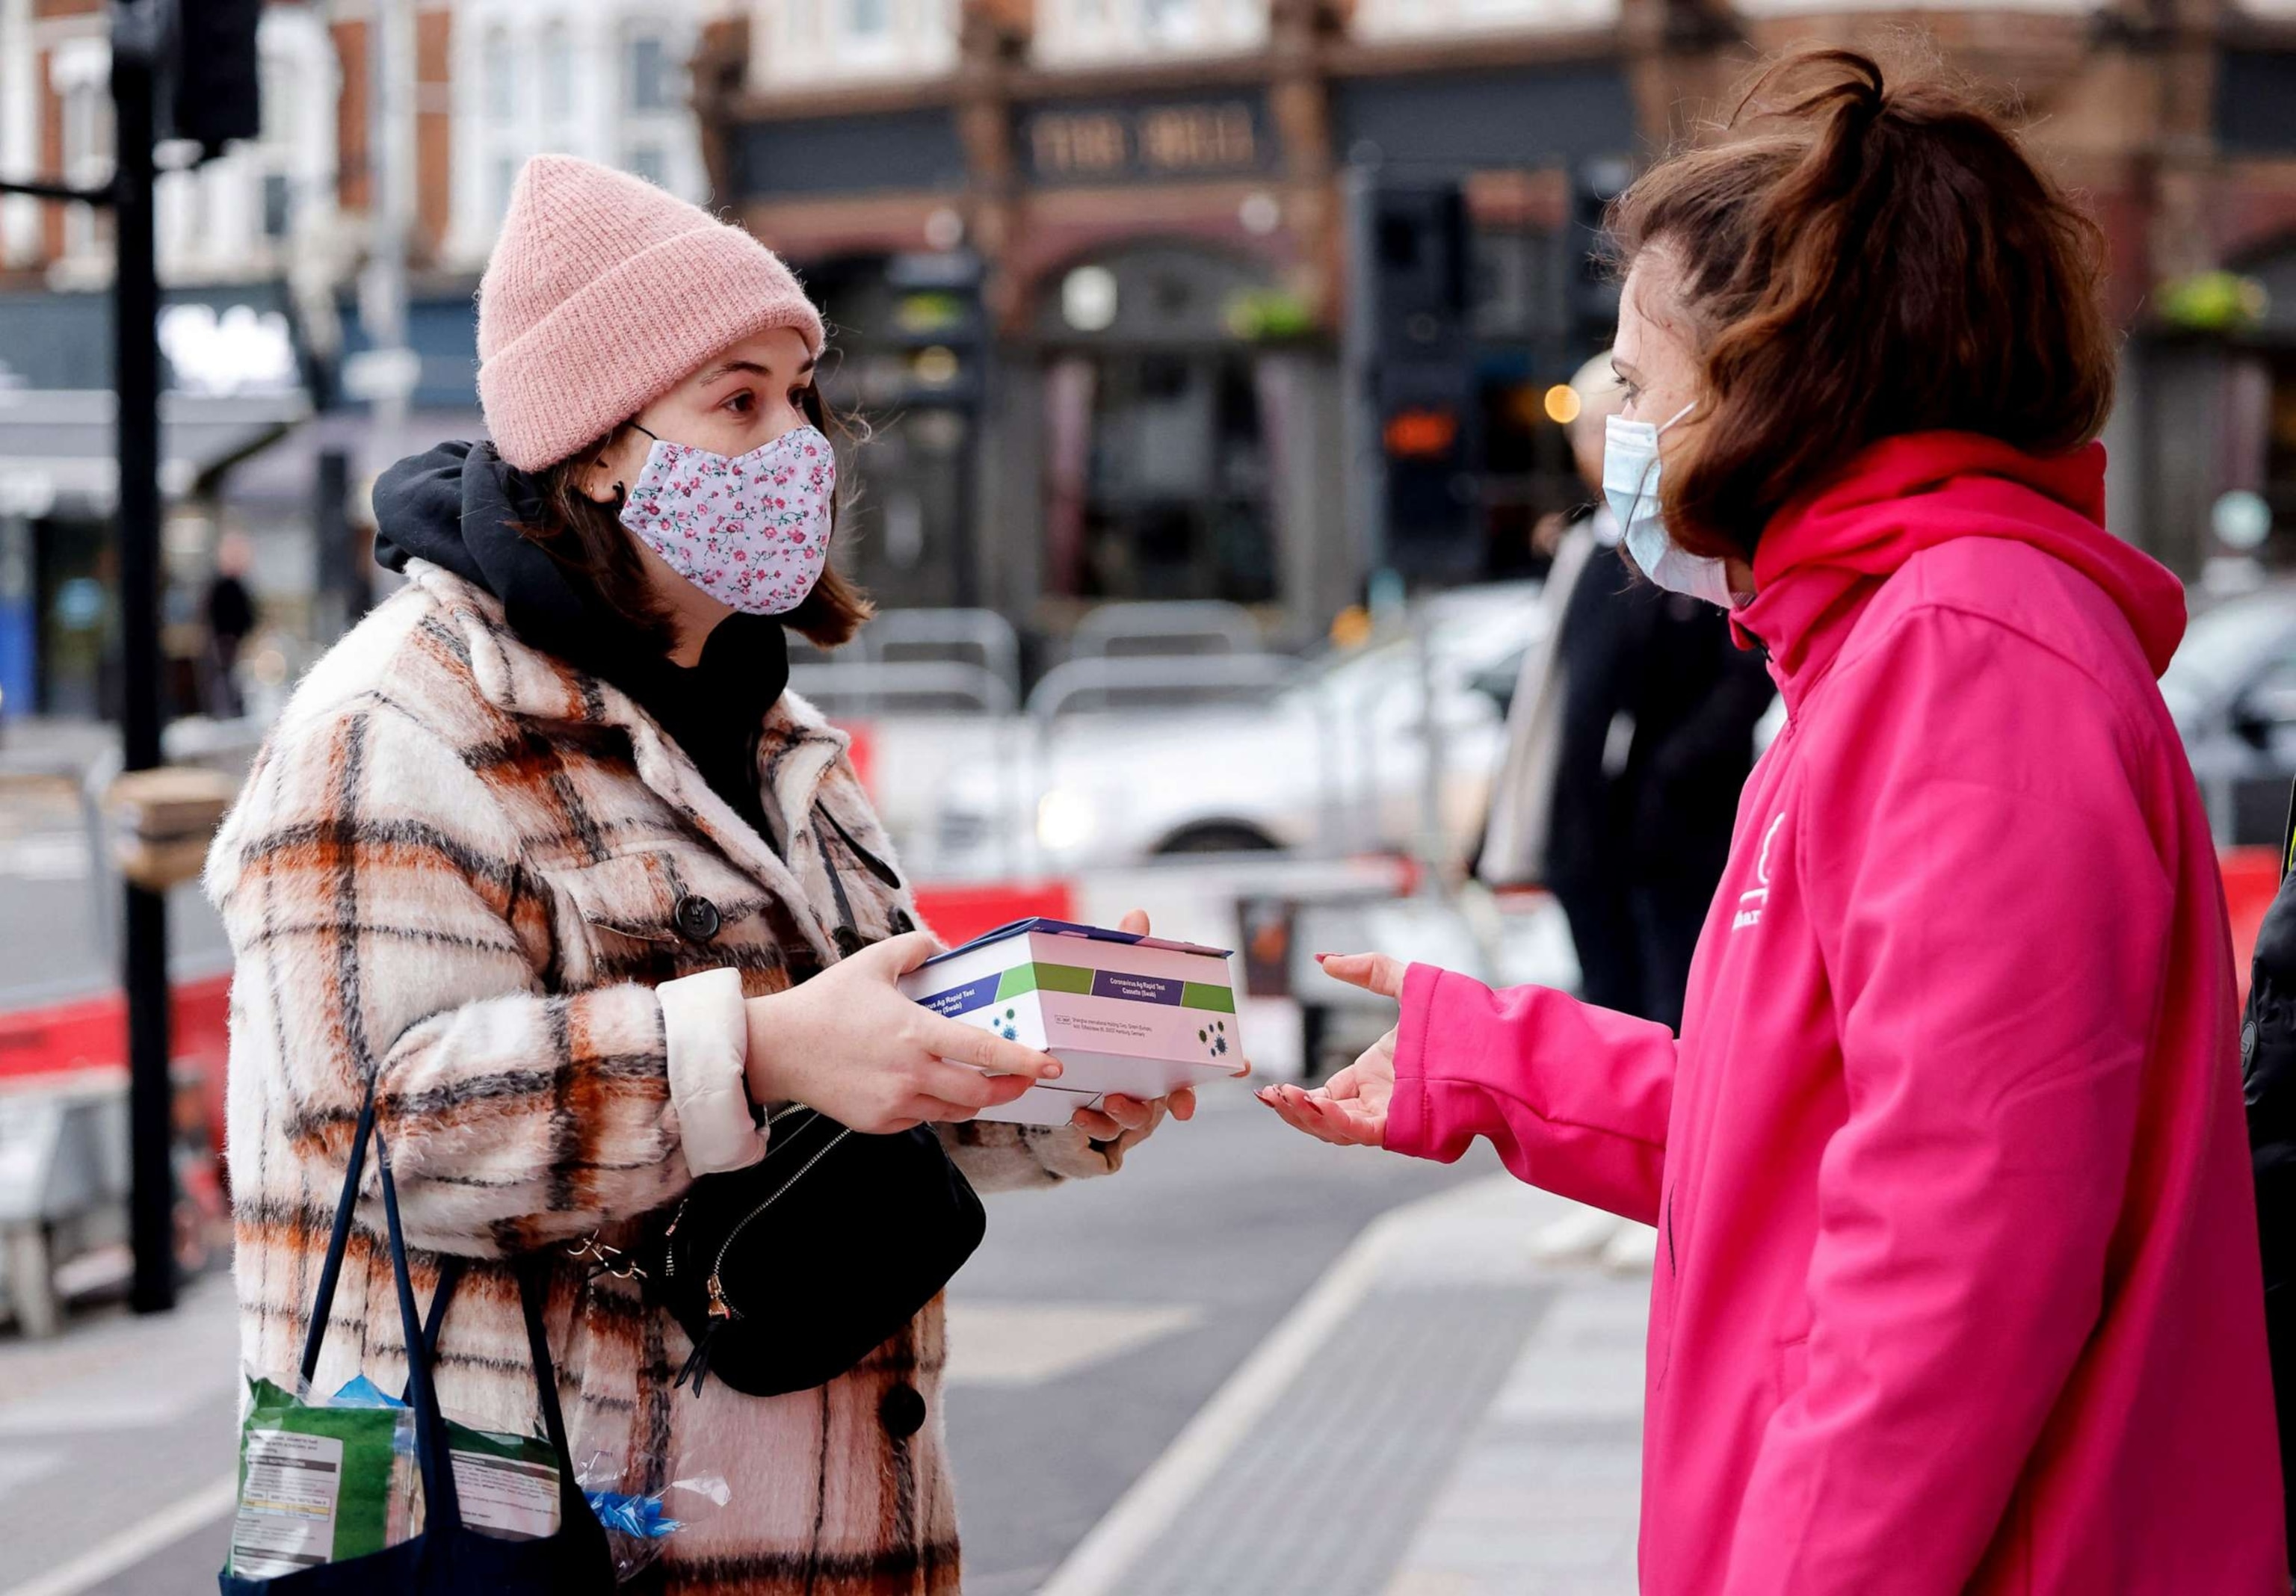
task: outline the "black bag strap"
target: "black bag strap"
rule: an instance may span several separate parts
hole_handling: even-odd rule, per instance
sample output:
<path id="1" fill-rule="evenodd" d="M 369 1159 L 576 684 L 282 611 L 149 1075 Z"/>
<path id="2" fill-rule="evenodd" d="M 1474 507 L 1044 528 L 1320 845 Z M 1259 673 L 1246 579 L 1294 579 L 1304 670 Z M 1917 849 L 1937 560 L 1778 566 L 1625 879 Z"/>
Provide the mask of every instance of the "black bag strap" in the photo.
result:
<path id="1" fill-rule="evenodd" d="M 554 1364 L 546 1337 L 544 1316 L 546 1303 L 549 1266 L 546 1254 L 530 1253 L 517 1258 L 514 1267 L 519 1284 L 521 1307 L 537 1379 L 537 1395 L 546 1436 L 560 1460 L 562 1483 L 568 1489 L 573 1486 L 573 1469 L 560 1399 Z"/>
<path id="2" fill-rule="evenodd" d="M 373 1142 L 385 1213 L 388 1244 L 408 1358 L 407 1400 L 414 1413 L 418 1459 L 425 1493 L 427 1527 L 460 1527 L 459 1502 L 446 1459 L 445 1434 L 423 1351 L 430 1344 L 415 1306 L 398 1207 L 386 1148 L 376 1125 L 376 1084 L 371 1078 L 348 1156 L 346 1174 L 311 1314 L 300 1367 L 304 1387 L 315 1377 L 347 1250 L 369 1141 Z M 452 1275 L 441 1281 L 451 1290 Z M 442 1315 L 444 1304 L 433 1303 Z"/>
<path id="3" fill-rule="evenodd" d="M 425 1363 L 435 1363 L 438 1344 L 446 1312 L 466 1269 L 467 1260 L 461 1255 L 439 1255 L 437 1279 L 423 1325 L 422 1348 Z M 403 1388 L 401 1401 L 409 1400 Z"/>
<path id="4" fill-rule="evenodd" d="M 408 1359 L 405 1400 L 414 1413 L 417 1453 L 426 1503 L 425 1533 L 462 1526 L 459 1499 L 451 1467 L 444 1419 L 437 1400 L 431 1370 L 444 1318 L 469 1263 L 459 1255 L 442 1255 L 427 1316 L 418 1315 L 388 1150 L 376 1121 L 376 1087 L 371 1080 L 348 1156 L 346 1175 L 314 1302 L 301 1362 L 301 1379 L 307 1388 L 316 1371 L 347 1251 L 369 1142 L 373 1143 L 385 1217 L 387 1240 Z M 545 1254 L 521 1255 L 513 1264 L 536 1379 L 537 1404 L 547 1437 L 560 1461 L 562 1489 L 578 1500 L 554 1368 L 544 1323 L 550 1266 Z"/>
<path id="5" fill-rule="evenodd" d="M 368 1142 L 373 1133 L 374 1093 L 372 1085 L 357 1122 L 342 1189 L 301 1357 L 300 1374 L 306 1387 L 314 1379 L 343 1263 Z M 437 1281 L 424 1322 L 421 1343 L 425 1359 L 434 1358 L 445 1314 L 468 1261 L 457 1255 L 440 1255 Z"/>
<path id="6" fill-rule="evenodd" d="M 416 1310 L 399 1211 L 386 1143 L 379 1130 L 373 1133 L 390 1257 L 408 1359 L 408 1402 L 414 1412 L 418 1461 L 425 1492 L 425 1535 L 462 1528 L 458 1494 L 451 1468 L 443 1417 L 437 1401 L 428 1359 L 420 1354 L 424 1343 L 421 1318 Z"/>
<path id="7" fill-rule="evenodd" d="M 371 1081 L 348 1153 L 346 1174 L 307 1331 L 300 1365 L 301 1379 L 306 1387 L 315 1376 L 349 1237 L 367 1145 L 373 1132 L 375 1111 L 375 1090 Z"/>

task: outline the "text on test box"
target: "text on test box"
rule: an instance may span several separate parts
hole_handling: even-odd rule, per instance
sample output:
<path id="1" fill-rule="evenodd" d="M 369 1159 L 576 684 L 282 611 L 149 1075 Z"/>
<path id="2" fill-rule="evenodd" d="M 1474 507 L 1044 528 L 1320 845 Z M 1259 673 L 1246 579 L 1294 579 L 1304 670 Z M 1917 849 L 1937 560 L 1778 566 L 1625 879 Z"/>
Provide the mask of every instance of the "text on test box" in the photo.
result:
<path id="1" fill-rule="evenodd" d="M 902 978 L 903 991 L 935 1011 L 1054 1054 L 1064 1066 L 1058 1082 L 1039 1084 L 1013 1103 L 982 1112 L 984 1120 L 1056 1125 L 1111 1093 L 1145 1100 L 1239 1073 L 1243 1059 L 1226 950 L 1042 919 L 1018 921 L 927 962 Z"/>

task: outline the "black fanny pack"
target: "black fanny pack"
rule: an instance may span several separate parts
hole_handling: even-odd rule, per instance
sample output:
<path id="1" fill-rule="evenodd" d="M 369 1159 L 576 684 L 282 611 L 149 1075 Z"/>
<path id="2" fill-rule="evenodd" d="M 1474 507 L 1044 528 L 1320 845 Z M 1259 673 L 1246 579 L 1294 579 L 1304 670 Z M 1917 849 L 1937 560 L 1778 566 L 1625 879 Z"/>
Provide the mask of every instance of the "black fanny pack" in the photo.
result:
<path id="1" fill-rule="evenodd" d="M 859 1134 L 810 1109 L 797 1108 L 775 1117 L 766 1158 L 748 1168 L 698 1178 L 685 1199 L 649 1225 L 641 1256 L 648 1295 L 673 1315 L 694 1346 L 675 1384 L 699 1391 L 709 1374 L 745 1395 L 775 1395 L 822 1386 L 856 1366 L 928 1305 L 977 1248 L 986 1231 L 981 1201 L 929 1128 L 882 1136 Z"/>

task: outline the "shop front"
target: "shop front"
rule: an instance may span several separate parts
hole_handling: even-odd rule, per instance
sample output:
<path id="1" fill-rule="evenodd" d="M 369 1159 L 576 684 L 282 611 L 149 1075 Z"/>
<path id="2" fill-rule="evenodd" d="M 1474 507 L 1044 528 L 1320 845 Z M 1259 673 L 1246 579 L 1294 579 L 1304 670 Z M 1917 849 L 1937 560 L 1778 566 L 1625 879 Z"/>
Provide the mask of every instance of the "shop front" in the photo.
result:
<path id="1" fill-rule="evenodd" d="M 0 715 L 100 716 L 117 708 L 116 404 L 110 386 L 112 337 L 109 295 L 31 292 L 0 296 Z M 311 413 L 303 364 L 282 292 L 273 284 L 246 288 L 168 292 L 157 327 L 163 359 L 160 483 L 164 502 L 162 642 L 172 713 L 189 713 L 201 707 L 204 640 L 198 628 L 199 595 L 214 555 L 217 495 L 232 469 L 291 433 Z"/>

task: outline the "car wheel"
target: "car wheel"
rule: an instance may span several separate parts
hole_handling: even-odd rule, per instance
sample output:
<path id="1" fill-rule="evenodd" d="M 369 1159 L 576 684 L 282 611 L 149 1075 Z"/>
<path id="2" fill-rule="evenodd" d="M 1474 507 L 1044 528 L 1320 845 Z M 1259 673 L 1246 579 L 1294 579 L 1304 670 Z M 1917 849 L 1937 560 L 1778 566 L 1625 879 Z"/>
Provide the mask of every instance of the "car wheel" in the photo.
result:
<path id="1" fill-rule="evenodd" d="M 1275 851 L 1280 846 L 1259 829 L 1242 823 L 1219 822 L 1191 826 L 1168 838 L 1154 851 L 1159 855 Z"/>

